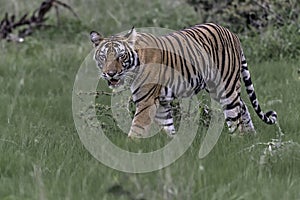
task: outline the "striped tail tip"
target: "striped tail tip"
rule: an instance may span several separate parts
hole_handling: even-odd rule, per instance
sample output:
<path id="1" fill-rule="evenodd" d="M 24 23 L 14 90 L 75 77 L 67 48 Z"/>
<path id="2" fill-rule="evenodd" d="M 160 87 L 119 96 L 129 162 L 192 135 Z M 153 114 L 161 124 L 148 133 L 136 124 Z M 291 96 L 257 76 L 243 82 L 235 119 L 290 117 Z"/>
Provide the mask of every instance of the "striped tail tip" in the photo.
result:
<path id="1" fill-rule="evenodd" d="M 268 119 L 269 120 L 265 123 L 270 124 L 275 124 L 277 120 L 277 113 L 274 111 L 269 111 L 265 114 Z"/>

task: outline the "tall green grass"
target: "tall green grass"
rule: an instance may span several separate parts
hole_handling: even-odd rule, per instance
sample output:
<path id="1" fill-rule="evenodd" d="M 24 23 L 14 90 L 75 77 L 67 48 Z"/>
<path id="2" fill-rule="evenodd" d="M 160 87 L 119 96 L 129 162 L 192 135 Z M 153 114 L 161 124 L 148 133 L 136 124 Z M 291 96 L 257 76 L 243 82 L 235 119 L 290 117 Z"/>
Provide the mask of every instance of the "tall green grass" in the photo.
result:
<path id="1" fill-rule="evenodd" d="M 83 146 L 76 132 L 72 117 L 71 105 L 72 89 L 78 68 L 92 48 L 88 36 L 91 29 L 99 30 L 104 34 L 116 33 L 132 26 L 162 26 L 176 29 L 196 22 L 197 17 L 192 8 L 180 3 L 153 1 L 100 1 L 89 0 L 85 1 L 65 1 L 74 7 L 83 21 L 74 21 L 67 11 L 61 13 L 63 22 L 60 26 L 37 31 L 22 44 L 9 43 L 1 40 L 0 61 L 0 92 L 0 125 L 1 129 L 0 144 L 0 199 L 8 200 L 57 199 L 99 199 L 106 200 L 119 199 L 123 200 L 142 199 L 150 200 L 175 199 L 299 199 L 300 176 L 299 172 L 300 162 L 299 112 L 300 90 L 299 60 L 284 57 L 273 62 L 269 60 L 259 63 L 260 58 L 249 59 L 250 69 L 257 94 L 263 109 L 273 109 L 277 111 L 279 124 L 283 134 L 281 146 L 270 151 L 268 143 L 279 135 L 279 127 L 265 125 L 255 116 L 244 91 L 243 96 L 249 106 L 258 134 L 258 136 L 231 137 L 225 129 L 217 144 L 211 153 L 203 160 L 198 159 L 198 152 L 206 127 L 201 127 L 192 145 L 182 157 L 165 169 L 145 174 L 131 174 L 119 172 L 103 165 L 93 158 Z M 1 11 L 7 10 L 19 14 L 31 10 L 31 6 L 39 5 L 39 1 L 22 2 L 1 0 Z M 249 38 L 244 41 L 246 50 L 248 44 L 258 48 L 262 55 L 268 53 L 260 46 L 264 45 Z M 113 140 L 120 143 L 124 140 L 115 132 Z M 54 11 L 49 19 L 49 23 L 56 23 Z M 248 52 L 249 57 L 258 57 L 261 55 Z M 155 146 L 160 138 L 147 145 Z M 131 141 L 126 140 L 127 144 L 131 145 Z"/>

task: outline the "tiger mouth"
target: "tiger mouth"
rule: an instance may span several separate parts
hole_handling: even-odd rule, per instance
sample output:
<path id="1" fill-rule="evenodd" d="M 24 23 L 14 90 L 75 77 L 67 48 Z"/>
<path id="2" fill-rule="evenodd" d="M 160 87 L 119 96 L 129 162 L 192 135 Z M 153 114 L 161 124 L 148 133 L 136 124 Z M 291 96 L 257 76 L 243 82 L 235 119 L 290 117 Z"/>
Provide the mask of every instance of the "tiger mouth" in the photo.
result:
<path id="1" fill-rule="evenodd" d="M 113 79 L 108 80 L 108 84 L 109 86 L 114 88 L 119 86 L 123 84 L 123 81 L 121 79 L 117 79 L 111 78 Z"/>

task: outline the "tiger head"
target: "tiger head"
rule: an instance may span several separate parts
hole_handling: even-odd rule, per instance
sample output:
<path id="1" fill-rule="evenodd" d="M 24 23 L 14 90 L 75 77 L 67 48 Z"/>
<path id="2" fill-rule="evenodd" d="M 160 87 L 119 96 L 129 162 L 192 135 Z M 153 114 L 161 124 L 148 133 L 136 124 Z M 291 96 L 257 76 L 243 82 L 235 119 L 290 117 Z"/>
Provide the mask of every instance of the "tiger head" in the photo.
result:
<path id="1" fill-rule="evenodd" d="M 117 35 L 106 38 L 102 37 L 98 32 L 94 31 L 90 32 L 90 38 L 95 48 L 94 59 L 96 63 L 100 70 L 101 75 L 100 76 L 106 80 L 107 80 L 109 87 L 114 88 L 119 87 L 117 86 L 123 85 L 125 79 L 128 72 L 134 69 L 138 64 L 138 59 L 137 54 L 134 48 L 137 35 L 137 31 L 133 28 L 125 35 Z"/>

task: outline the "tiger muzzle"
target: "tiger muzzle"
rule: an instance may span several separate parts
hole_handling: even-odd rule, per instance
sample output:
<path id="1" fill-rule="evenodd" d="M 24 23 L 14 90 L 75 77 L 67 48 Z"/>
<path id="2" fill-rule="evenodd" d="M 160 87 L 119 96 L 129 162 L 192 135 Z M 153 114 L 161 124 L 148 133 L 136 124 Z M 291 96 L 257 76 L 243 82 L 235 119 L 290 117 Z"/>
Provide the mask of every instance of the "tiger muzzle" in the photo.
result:
<path id="1" fill-rule="evenodd" d="M 123 81 L 122 80 L 119 76 L 117 72 L 118 71 L 113 71 L 111 70 L 106 73 L 105 74 L 105 78 L 108 82 L 108 86 L 114 88 L 118 87 L 118 86 L 122 85 Z"/>

